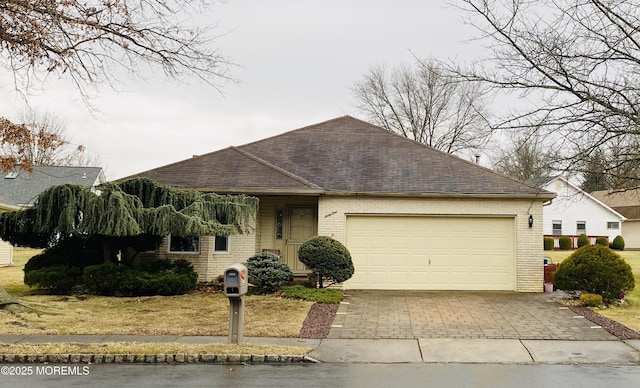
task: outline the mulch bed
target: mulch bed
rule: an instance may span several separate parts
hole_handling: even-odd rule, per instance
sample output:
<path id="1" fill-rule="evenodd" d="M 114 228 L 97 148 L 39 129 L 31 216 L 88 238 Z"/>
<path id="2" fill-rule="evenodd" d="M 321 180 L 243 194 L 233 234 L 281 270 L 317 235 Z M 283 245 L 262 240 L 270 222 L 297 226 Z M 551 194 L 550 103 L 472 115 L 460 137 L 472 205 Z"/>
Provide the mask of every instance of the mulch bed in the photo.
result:
<path id="1" fill-rule="evenodd" d="M 339 306 L 338 304 L 331 304 L 315 303 L 311 308 L 304 322 L 300 332 L 300 338 L 318 339 L 322 339 L 327 337 L 331 328 L 332 323 Z"/>

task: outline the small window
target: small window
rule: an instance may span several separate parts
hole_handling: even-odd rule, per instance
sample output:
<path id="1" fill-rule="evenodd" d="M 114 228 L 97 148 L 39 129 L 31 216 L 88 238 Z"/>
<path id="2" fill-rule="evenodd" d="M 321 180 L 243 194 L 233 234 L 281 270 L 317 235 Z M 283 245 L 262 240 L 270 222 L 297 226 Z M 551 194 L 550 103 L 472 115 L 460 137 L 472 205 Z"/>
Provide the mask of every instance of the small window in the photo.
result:
<path id="1" fill-rule="evenodd" d="M 197 253 L 200 249 L 200 245 L 199 236 L 174 236 L 170 236 L 169 252 L 186 252 Z"/>
<path id="2" fill-rule="evenodd" d="M 552 234 L 555 235 L 562 235 L 562 221 L 561 221 L 556 220 L 552 221 L 552 230 L 553 228 Z"/>
<path id="3" fill-rule="evenodd" d="M 619 228 L 619 222 L 607 222 L 607 229 L 611 229 L 618 230 Z"/>
<path id="4" fill-rule="evenodd" d="M 215 236 L 215 245 L 214 252 L 217 253 L 229 253 L 229 240 L 230 240 L 229 236 Z"/>
<path id="5" fill-rule="evenodd" d="M 584 221 L 577 221 L 576 227 L 578 236 L 580 234 L 586 233 L 586 222 Z"/>

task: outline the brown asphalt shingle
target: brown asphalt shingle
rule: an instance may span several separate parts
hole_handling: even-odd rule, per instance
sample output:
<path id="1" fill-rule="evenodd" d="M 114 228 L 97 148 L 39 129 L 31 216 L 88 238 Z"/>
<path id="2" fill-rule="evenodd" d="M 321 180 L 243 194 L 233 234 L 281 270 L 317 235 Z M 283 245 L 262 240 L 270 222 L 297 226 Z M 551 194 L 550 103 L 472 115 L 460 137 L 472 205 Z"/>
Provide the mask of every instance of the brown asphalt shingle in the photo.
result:
<path id="1" fill-rule="evenodd" d="M 485 168 L 389 132 L 381 128 L 349 116 L 338 118 L 292 131 L 242 146 L 228 148 L 138 174 L 168 184 L 222 192 L 247 192 L 257 194 L 276 190 L 281 192 L 399 194 L 484 195 L 513 196 L 538 196 L 551 198 L 553 194 L 505 177 Z"/>

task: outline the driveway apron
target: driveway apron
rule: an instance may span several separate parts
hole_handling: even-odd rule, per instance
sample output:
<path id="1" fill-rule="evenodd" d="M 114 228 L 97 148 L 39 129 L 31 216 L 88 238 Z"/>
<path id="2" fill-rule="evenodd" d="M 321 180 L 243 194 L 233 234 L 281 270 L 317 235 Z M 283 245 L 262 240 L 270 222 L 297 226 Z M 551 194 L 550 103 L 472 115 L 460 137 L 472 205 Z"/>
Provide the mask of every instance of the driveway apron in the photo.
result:
<path id="1" fill-rule="evenodd" d="M 328 338 L 359 339 L 456 338 L 581 340 L 585 341 L 618 339 L 600 327 L 555 301 L 554 296 L 558 294 L 501 292 L 429 291 L 351 291 L 345 291 L 345 300 L 340 306 Z"/>

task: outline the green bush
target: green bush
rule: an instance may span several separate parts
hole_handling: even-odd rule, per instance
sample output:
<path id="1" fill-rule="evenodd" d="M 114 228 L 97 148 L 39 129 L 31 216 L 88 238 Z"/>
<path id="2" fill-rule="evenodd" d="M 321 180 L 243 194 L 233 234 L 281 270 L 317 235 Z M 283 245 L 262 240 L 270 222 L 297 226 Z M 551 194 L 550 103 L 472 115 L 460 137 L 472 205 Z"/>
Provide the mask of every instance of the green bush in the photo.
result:
<path id="1" fill-rule="evenodd" d="M 319 287 L 323 289 L 323 277 L 333 282 L 339 283 L 347 280 L 353 276 L 354 268 L 350 254 L 346 247 L 338 241 L 326 236 L 317 236 L 308 240 L 301 245 L 298 252 L 299 260 L 306 265 L 309 269 L 318 274 Z"/>
<path id="2" fill-rule="evenodd" d="M 605 237 L 597 237 L 595 243 L 596 245 L 600 245 L 603 246 L 608 247 L 608 239 Z"/>
<path id="3" fill-rule="evenodd" d="M 72 267 L 61 265 L 57 265 L 38 269 L 34 269 L 25 274 L 24 281 L 27 285 L 41 289 L 53 294 L 67 294 L 71 292 L 73 288 L 81 284 L 82 276 L 82 269 L 76 267 Z"/>
<path id="4" fill-rule="evenodd" d="M 572 248 L 572 242 L 571 237 L 567 236 L 561 236 L 559 239 L 559 246 L 560 250 L 571 250 Z"/>
<path id="5" fill-rule="evenodd" d="M 311 301 L 319 303 L 334 304 L 341 302 L 343 299 L 343 293 L 339 290 L 324 288 L 310 288 L 300 285 L 296 285 L 291 287 L 286 288 L 283 293 L 283 297 L 294 299 L 299 299 Z"/>
<path id="6" fill-rule="evenodd" d="M 560 264 L 554 275 L 555 285 L 559 288 L 566 291 L 583 291 L 601 295 L 606 302 L 619 298 L 624 292 L 634 288 L 635 283 L 631 267 L 617 254 L 607 247 L 595 245 L 583 247 L 577 250 Z"/>
<path id="7" fill-rule="evenodd" d="M 545 250 L 549 251 L 554 249 L 554 239 L 550 237 L 545 237 L 544 240 L 544 250 Z"/>
<path id="8" fill-rule="evenodd" d="M 134 296 L 151 295 L 174 295 L 183 294 L 195 288 L 197 283 L 197 274 L 190 263 L 185 260 L 149 260 L 135 267 L 131 267 L 110 263 L 106 263 L 85 268 L 83 275 L 83 282 L 90 293 L 101 295 Z"/>
<path id="9" fill-rule="evenodd" d="M 583 293 L 585 294 L 581 294 L 579 299 L 582 306 L 589 307 L 598 307 L 603 305 L 603 297 L 600 295 L 588 293 Z"/>
<path id="10" fill-rule="evenodd" d="M 288 265 L 282 262 L 278 255 L 266 252 L 264 252 L 253 256 L 248 259 L 245 264 L 248 271 L 248 279 L 249 283 L 255 286 L 258 291 L 262 292 L 271 293 L 277 291 L 280 287 L 293 281 L 293 274 Z"/>
<path id="11" fill-rule="evenodd" d="M 579 248 L 589 245 L 589 239 L 587 235 L 583 233 L 584 234 L 580 234 L 577 240 L 577 247 Z"/>
<path id="12" fill-rule="evenodd" d="M 611 248 L 615 250 L 620 250 L 620 251 L 624 250 L 625 244 L 624 240 L 622 236 L 618 235 L 619 236 L 616 236 L 611 244 Z"/>
<path id="13" fill-rule="evenodd" d="M 54 266 L 64 266 L 82 268 L 101 263 L 102 259 L 98 251 L 96 243 L 91 239 L 76 237 L 70 237 L 61 241 L 56 245 L 29 259 L 25 265 L 24 270 L 25 274 L 33 270 Z"/>

